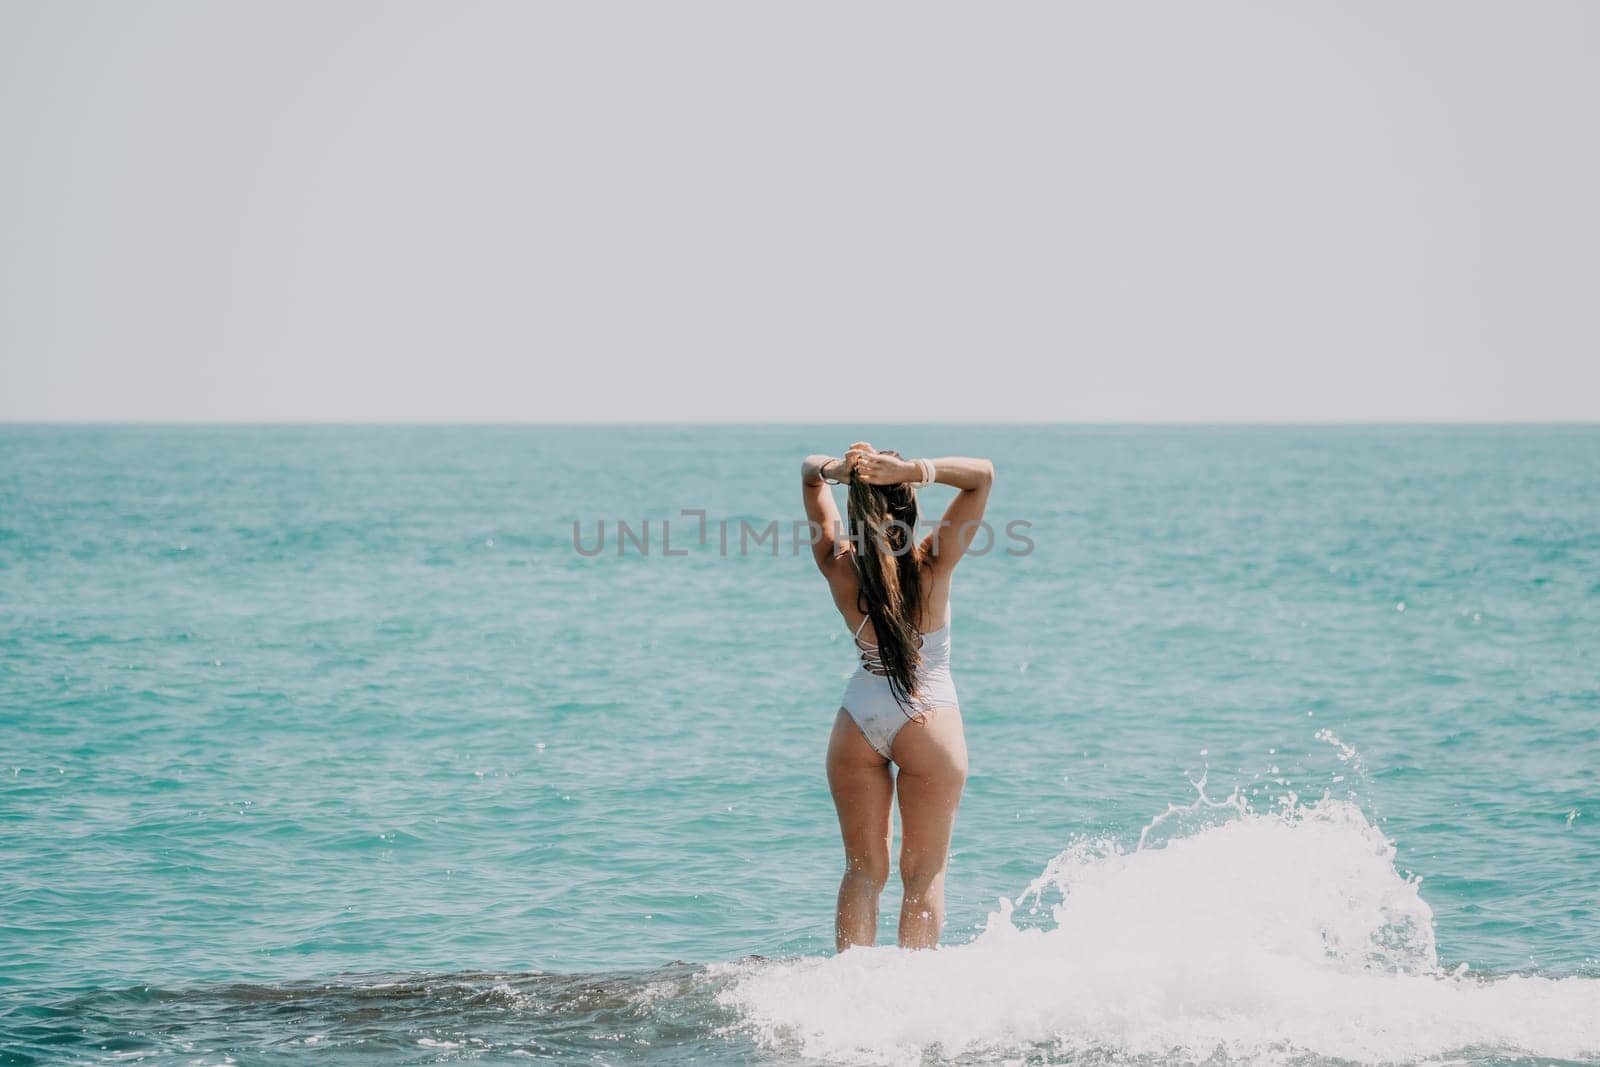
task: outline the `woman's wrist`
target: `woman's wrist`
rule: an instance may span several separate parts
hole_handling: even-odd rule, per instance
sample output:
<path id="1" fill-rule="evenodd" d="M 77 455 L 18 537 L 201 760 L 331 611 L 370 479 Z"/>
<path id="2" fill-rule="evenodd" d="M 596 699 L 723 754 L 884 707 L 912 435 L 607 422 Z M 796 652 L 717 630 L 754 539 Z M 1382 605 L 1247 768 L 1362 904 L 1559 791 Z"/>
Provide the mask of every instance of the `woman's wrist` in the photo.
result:
<path id="1" fill-rule="evenodd" d="M 819 454 L 813 457 L 808 465 L 811 473 L 817 480 L 810 484 L 827 484 L 830 480 L 827 470 L 829 466 L 839 462 L 839 458 Z M 835 479 L 833 484 L 838 484 Z"/>

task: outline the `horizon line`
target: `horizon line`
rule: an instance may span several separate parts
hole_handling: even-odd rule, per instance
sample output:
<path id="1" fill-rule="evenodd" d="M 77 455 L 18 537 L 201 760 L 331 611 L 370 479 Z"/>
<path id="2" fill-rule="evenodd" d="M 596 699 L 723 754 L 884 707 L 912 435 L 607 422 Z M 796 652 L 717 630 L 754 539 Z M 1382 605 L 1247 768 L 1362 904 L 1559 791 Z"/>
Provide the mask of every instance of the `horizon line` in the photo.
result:
<path id="1" fill-rule="evenodd" d="M 879 419 L 870 417 L 810 419 L 562 419 L 352 418 L 269 418 L 265 419 L 133 418 L 0 419 L 0 427 L 109 428 L 113 427 L 192 428 L 349 427 L 466 428 L 703 427 L 743 428 L 870 425 L 889 426 L 1059 427 L 1286 428 L 1432 427 L 1575 427 L 1600 426 L 1600 415 L 1592 418 L 1464 418 L 1388 417 L 1309 419 L 1116 419 Z"/>

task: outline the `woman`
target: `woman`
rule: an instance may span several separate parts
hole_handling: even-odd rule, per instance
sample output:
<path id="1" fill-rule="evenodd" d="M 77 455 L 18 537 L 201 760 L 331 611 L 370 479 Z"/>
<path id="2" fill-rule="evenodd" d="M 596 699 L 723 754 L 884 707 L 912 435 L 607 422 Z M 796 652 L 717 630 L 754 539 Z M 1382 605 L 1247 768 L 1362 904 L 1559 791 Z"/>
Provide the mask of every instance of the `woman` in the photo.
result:
<path id="1" fill-rule="evenodd" d="M 949 669 L 950 582 L 954 566 L 979 532 L 994 470 L 989 460 L 964 458 L 908 460 L 858 441 L 840 458 L 813 454 L 801 465 L 806 517 L 820 533 L 812 549 L 860 653 L 860 665 L 848 684 L 833 726 L 827 757 L 828 780 L 838 814 L 847 861 L 837 903 L 836 944 L 838 950 L 875 943 L 880 893 L 887 881 L 892 834 L 891 809 L 898 784 L 902 839 L 899 864 L 904 890 L 897 944 L 907 948 L 936 947 L 942 923 L 944 878 L 952 827 L 966 777 L 967 757 L 959 707 Z M 934 481 L 959 489 L 938 527 L 920 541 L 916 488 Z M 849 532 L 843 531 L 828 482 L 848 481 Z"/>

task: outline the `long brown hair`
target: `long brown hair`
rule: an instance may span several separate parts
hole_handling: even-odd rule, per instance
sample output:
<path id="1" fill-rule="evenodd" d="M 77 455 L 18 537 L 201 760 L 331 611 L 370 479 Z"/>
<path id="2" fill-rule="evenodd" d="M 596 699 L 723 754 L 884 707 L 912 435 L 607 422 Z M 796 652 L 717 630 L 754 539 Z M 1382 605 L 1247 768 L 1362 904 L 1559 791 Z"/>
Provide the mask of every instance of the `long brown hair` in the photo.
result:
<path id="1" fill-rule="evenodd" d="M 870 618 L 876 634 L 879 657 L 894 697 L 904 710 L 911 704 L 916 691 L 915 674 L 921 662 L 920 638 L 915 625 L 922 614 L 921 549 L 915 538 L 918 520 L 917 495 L 909 484 L 872 485 L 862 481 L 858 472 L 851 472 L 847 508 L 850 538 L 855 546 L 860 584 L 857 607 Z"/>

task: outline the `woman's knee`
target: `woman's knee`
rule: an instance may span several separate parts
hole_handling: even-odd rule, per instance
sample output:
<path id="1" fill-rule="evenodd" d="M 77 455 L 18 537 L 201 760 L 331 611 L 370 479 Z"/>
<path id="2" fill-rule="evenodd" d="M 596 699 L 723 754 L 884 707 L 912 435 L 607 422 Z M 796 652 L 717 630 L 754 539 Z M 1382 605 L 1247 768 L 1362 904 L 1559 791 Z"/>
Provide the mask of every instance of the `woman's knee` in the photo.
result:
<path id="1" fill-rule="evenodd" d="M 886 849 L 880 854 L 876 852 L 859 855 L 847 855 L 844 876 L 846 880 L 855 881 L 880 891 L 886 884 L 889 876 L 889 858 Z"/>
<path id="2" fill-rule="evenodd" d="M 914 901 L 927 900 L 942 889 L 947 865 L 942 859 L 936 862 L 920 863 L 903 859 L 901 871 L 904 899 Z"/>

